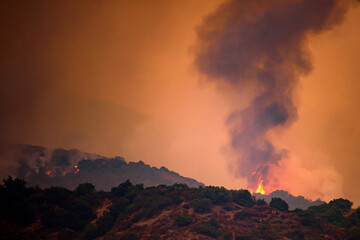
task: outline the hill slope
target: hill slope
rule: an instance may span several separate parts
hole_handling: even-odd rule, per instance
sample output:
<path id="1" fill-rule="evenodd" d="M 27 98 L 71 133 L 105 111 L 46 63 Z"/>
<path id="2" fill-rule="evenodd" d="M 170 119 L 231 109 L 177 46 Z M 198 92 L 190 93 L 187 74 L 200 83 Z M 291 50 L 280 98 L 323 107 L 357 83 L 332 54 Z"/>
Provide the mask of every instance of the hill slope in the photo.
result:
<path id="1" fill-rule="evenodd" d="M 360 209 L 351 209 L 351 202 L 343 199 L 334 200 L 327 204 L 312 207 L 308 210 L 292 211 L 281 211 L 268 205 L 263 201 L 259 200 L 255 201 L 247 190 L 227 190 L 223 188 L 213 187 L 191 188 L 183 184 L 145 188 L 141 185 L 134 185 L 128 181 L 112 188 L 111 192 L 95 192 L 93 184 L 81 184 L 73 192 L 59 186 L 43 190 L 36 188 L 26 188 L 24 182 L 18 179 L 8 178 L 0 188 L 0 239 L 94 239 L 103 240 L 150 239 L 156 240 L 167 239 L 230 239 L 234 240 L 249 239 L 360 239 Z"/>
<path id="2" fill-rule="evenodd" d="M 109 190 L 120 182 L 124 182 L 128 179 L 135 183 L 142 183 L 145 187 L 150 186 L 154 186 L 162 184 L 169 185 L 176 183 L 183 183 L 193 187 L 203 186 L 205 185 L 191 178 L 184 177 L 177 173 L 169 170 L 164 167 L 158 168 L 147 165 L 143 161 L 127 163 L 124 158 L 118 157 L 112 158 L 108 158 L 95 154 L 81 152 L 75 149 L 67 150 L 59 148 L 53 150 L 38 146 L 24 145 L 9 145 L 0 147 L 0 158 L 4 162 L 11 163 L 11 165 L 2 169 L 2 179 L 10 175 L 26 179 L 33 186 L 37 185 L 41 187 L 62 186 L 73 190 L 79 183 L 86 182 L 91 182 L 100 190 Z"/>

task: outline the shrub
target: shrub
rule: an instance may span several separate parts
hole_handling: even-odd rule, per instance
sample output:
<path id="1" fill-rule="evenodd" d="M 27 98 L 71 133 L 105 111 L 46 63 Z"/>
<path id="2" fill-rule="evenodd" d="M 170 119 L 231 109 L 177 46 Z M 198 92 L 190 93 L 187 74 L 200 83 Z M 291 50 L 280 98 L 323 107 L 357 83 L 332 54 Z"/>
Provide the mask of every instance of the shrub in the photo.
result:
<path id="1" fill-rule="evenodd" d="M 239 211 L 234 214 L 234 220 L 242 220 L 246 218 L 250 218 L 254 216 L 254 214 L 248 210 L 246 209 L 242 209 L 244 210 Z"/>
<path id="2" fill-rule="evenodd" d="M 220 231 L 219 231 L 217 226 L 215 226 L 210 222 L 212 221 L 206 222 L 200 221 L 202 222 L 200 222 L 196 224 L 192 227 L 191 231 L 193 231 L 200 234 L 216 238 L 216 237 L 220 236 Z"/>
<path id="3" fill-rule="evenodd" d="M 341 211 L 345 212 L 346 211 L 350 210 L 353 204 L 352 202 L 346 199 L 338 198 L 340 199 L 335 199 L 329 202 L 329 205 L 338 209 Z"/>
<path id="4" fill-rule="evenodd" d="M 318 218 L 314 217 L 304 217 L 302 218 L 301 219 L 301 223 L 303 226 L 307 226 L 312 228 L 315 229 L 322 231 L 323 231 L 323 227 L 321 223 Z"/>
<path id="5" fill-rule="evenodd" d="M 97 234 L 97 228 L 95 224 L 90 224 L 86 226 L 84 230 L 82 236 L 81 234 L 81 239 L 88 240 L 94 239 L 98 237 Z"/>
<path id="6" fill-rule="evenodd" d="M 193 201 L 192 204 L 193 207 L 195 212 L 201 214 L 210 213 L 211 211 L 212 205 L 212 201 L 210 199 L 204 198 L 202 199 L 198 199 Z"/>
<path id="7" fill-rule="evenodd" d="M 118 239 L 120 240 L 137 240 L 141 238 L 136 234 L 131 232 L 128 232 L 126 233 L 122 236 Z"/>
<path id="8" fill-rule="evenodd" d="M 103 216 L 99 218 L 96 222 L 97 228 L 97 235 L 100 236 L 104 235 L 106 233 L 111 229 L 115 222 L 116 218 L 116 217 L 111 215 L 110 212 L 105 212 Z"/>
<path id="9" fill-rule="evenodd" d="M 60 232 L 58 236 L 58 240 L 63 240 L 74 239 L 75 237 L 75 232 L 69 229 L 66 228 L 64 229 Z"/>
<path id="10" fill-rule="evenodd" d="M 118 185 L 118 187 L 114 187 L 111 189 L 111 193 L 113 193 L 115 195 L 120 197 L 125 195 L 133 185 L 128 179 L 127 181 Z"/>
<path id="11" fill-rule="evenodd" d="M 181 213 L 177 215 L 174 222 L 174 225 L 181 227 L 183 226 L 187 226 L 193 223 L 193 219 L 194 219 L 193 215 L 191 215 L 187 213 Z"/>
<path id="12" fill-rule="evenodd" d="M 95 191 L 95 186 L 93 184 L 89 183 L 81 183 L 83 184 L 79 184 L 77 188 L 74 191 L 75 194 L 79 196 L 83 196 L 87 194 Z"/>
<path id="13" fill-rule="evenodd" d="M 209 199 L 214 203 L 212 204 L 221 205 L 231 201 L 231 196 L 229 192 L 224 187 L 218 188 L 220 187 L 208 186 L 210 187 L 205 187 L 200 190 L 200 194 L 199 197 L 202 198 L 207 198 Z"/>
<path id="14" fill-rule="evenodd" d="M 224 235 L 224 239 L 227 240 L 233 239 L 232 238 L 232 233 L 230 232 L 226 232 Z"/>
<path id="15" fill-rule="evenodd" d="M 305 237 L 304 233 L 300 230 L 298 229 L 291 231 L 287 233 L 286 232 L 286 236 L 290 238 L 290 239 L 297 240 L 303 240 Z"/>
<path id="16" fill-rule="evenodd" d="M 256 205 L 261 206 L 267 205 L 266 201 L 263 199 L 259 199 L 257 200 L 256 201 Z"/>
<path id="17" fill-rule="evenodd" d="M 71 193 L 72 192 L 63 187 L 55 186 L 56 187 L 51 187 L 44 190 L 43 193 L 43 200 L 48 203 L 55 204 L 57 204 L 62 203 L 68 199 Z"/>
<path id="18" fill-rule="evenodd" d="M 350 222 L 354 225 L 360 225 L 360 208 L 358 208 L 355 210 L 356 211 L 352 213 L 349 218 Z"/>
<path id="19" fill-rule="evenodd" d="M 255 203 L 255 202 L 252 196 L 248 190 L 239 190 L 237 191 L 233 191 L 232 195 L 233 199 L 233 201 L 241 206 L 252 207 Z"/>
<path id="20" fill-rule="evenodd" d="M 172 186 L 168 187 L 169 191 L 180 191 L 187 190 L 190 188 L 186 185 L 188 184 L 178 183 L 173 184 Z"/>
<path id="21" fill-rule="evenodd" d="M 20 193 L 24 193 L 26 191 L 26 187 L 25 187 L 27 183 L 24 179 L 17 178 L 13 179 L 10 175 L 7 179 L 3 179 L 4 187 L 6 190 Z"/>
<path id="22" fill-rule="evenodd" d="M 234 209 L 231 207 L 232 206 L 226 205 L 222 208 L 226 211 L 231 211 Z"/>
<path id="23" fill-rule="evenodd" d="M 348 234 L 347 239 L 350 240 L 356 240 L 360 239 L 360 228 L 357 227 L 353 227 L 348 230 Z"/>
<path id="24" fill-rule="evenodd" d="M 217 219 L 218 218 L 212 217 L 209 222 L 212 226 L 216 228 L 220 228 L 220 225 Z"/>
<path id="25" fill-rule="evenodd" d="M 76 217 L 82 219 L 87 220 L 91 220 L 95 218 L 96 218 L 96 214 L 93 212 L 92 208 L 86 201 L 78 199 L 75 199 L 68 203 L 67 209 L 71 212 L 71 213 L 76 215 Z"/>
<path id="26" fill-rule="evenodd" d="M 299 212 L 298 215 L 303 218 L 306 217 L 314 218 L 316 217 L 321 218 L 328 223 L 332 224 L 338 227 L 348 227 L 351 225 L 349 221 L 344 218 L 342 211 L 341 211 L 336 207 L 332 206 L 329 204 L 324 204 L 317 206 L 313 206 L 309 208 L 306 210 Z"/>
<path id="27" fill-rule="evenodd" d="M 272 198 L 270 203 L 269 206 L 277 209 L 281 211 L 288 211 L 289 207 L 287 203 L 282 199 L 280 198 L 278 198 L 274 197 L 276 198 Z"/>
<path id="28" fill-rule="evenodd" d="M 89 221 L 88 219 L 84 219 L 75 213 L 67 211 L 68 210 L 61 209 L 53 210 L 55 209 L 50 209 L 42 214 L 41 219 L 41 220 L 45 227 L 52 228 L 68 228 L 77 231 L 81 230 L 86 226 Z"/>
<path id="29" fill-rule="evenodd" d="M 134 217 L 131 218 L 131 222 L 134 223 L 139 222 L 146 214 L 146 209 L 143 209 L 141 210 L 132 216 Z"/>
<path id="30" fill-rule="evenodd" d="M 104 240 L 119 240 L 119 234 L 113 233 L 108 233 L 110 234 L 106 234 L 106 237 L 105 235 Z"/>
<path id="31" fill-rule="evenodd" d="M 249 234 L 243 234 L 241 235 L 237 235 L 235 238 L 235 240 L 254 240 L 256 239 Z"/>

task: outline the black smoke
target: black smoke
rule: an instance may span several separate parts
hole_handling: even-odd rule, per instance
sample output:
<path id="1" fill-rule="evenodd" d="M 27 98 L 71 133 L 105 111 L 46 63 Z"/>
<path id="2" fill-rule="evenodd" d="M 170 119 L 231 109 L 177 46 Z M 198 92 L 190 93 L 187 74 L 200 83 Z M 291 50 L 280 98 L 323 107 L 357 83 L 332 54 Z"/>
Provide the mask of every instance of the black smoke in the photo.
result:
<path id="1" fill-rule="evenodd" d="M 297 117 L 296 105 L 293 100 L 293 95 L 300 77 L 309 73 L 312 68 L 309 52 L 306 45 L 309 35 L 323 32 L 342 22 L 351 1 L 333 0 L 231 0 L 221 5 L 215 12 L 205 18 L 198 30 L 198 40 L 195 46 L 195 64 L 199 71 L 213 81 L 226 82 L 236 88 L 255 87 L 256 93 L 250 105 L 244 109 L 234 111 L 229 117 L 227 122 L 232 139 L 231 145 L 238 157 L 237 166 L 237 173 L 247 178 L 250 187 L 255 188 L 261 175 L 266 186 L 270 178 L 268 171 L 272 166 L 276 166 L 286 153 L 286 150 L 277 150 L 267 137 L 267 133 L 273 129 L 289 126 Z"/>

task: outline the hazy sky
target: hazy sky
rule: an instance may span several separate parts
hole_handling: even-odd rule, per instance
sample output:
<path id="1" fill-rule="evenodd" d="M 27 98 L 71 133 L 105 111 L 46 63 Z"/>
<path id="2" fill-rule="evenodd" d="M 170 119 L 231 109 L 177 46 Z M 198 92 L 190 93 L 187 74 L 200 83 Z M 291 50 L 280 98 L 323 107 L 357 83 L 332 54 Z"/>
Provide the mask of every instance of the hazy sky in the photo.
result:
<path id="1" fill-rule="evenodd" d="M 233 164 L 237 157 L 229 147 L 231 141 L 226 121 L 231 112 L 248 106 L 253 96 L 253 88 L 236 89 L 210 81 L 199 73 L 194 65 L 196 34 L 205 16 L 215 11 L 223 0 L 208 0 L 186 1 L 182 0 L 84 1 L 17 1 L 11 0 L 0 6 L 0 89 L 1 131 L 2 141 L 56 147 L 75 148 L 108 156 L 120 155 L 131 161 L 142 160 L 148 164 L 159 167 L 163 165 L 170 169 L 210 185 L 222 185 L 228 188 L 247 188 L 247 180 L 237 175 Z M 313 67 L 311 72 L 300 78 L 292 96 L 297 108 L 297 117 L 289 127 L 269 132 L 268 137 L 277 149 L 287 149 L 287 154 L 271 172 L 271 176 L 278 178 L 279 188 L 309 197 L 329 200 L 335 197 L 347 197 L 359 205 L 360 167 L 360 109 L 360 85 L 358 81 L 360 74 L 360 32 L 358 28 L 360 20 L 360 7 L 351 7 L 346 14 L 343 23 L 318 35 L 311 35 L 306 43 Z"/>

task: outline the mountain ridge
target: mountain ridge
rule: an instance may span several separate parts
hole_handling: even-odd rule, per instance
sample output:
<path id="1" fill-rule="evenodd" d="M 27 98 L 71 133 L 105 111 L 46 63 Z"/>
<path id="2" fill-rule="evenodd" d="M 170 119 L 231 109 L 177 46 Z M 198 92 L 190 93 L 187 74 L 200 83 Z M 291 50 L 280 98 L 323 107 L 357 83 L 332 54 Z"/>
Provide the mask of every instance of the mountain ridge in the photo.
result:
<path id="1" fill-rule="evenodd" d="M 185 177 L 176 172 L 170 170 L 163 166 L 159 168 L 150 166 L 142 161 L 136 162 L 126 162 L 123 157 L 118 157 L 109 158 L 93 153 L 82 152 L 76 149 L 65 150 L 61 148 L 51 149 L 39 146 L 25 145 L 15 145 L 0 154 L 1 157 L 12 163 L 11 167 L 2 178 L 4 178 L 9 175 L 26 179 L 31 186 L 37 185 L 41 187 L 62 186 L 73 190 L 79 184 L 85 182 L 90 182 L 94 184 L 97 189 L 108 191 L 114 186 L 129 179 L 136 184 L 144 184 L 144 187 L 162 185 L 171 185 L 177 183 L 184 183 L 191 187 L 206 186 L 192 178 Z"/>

